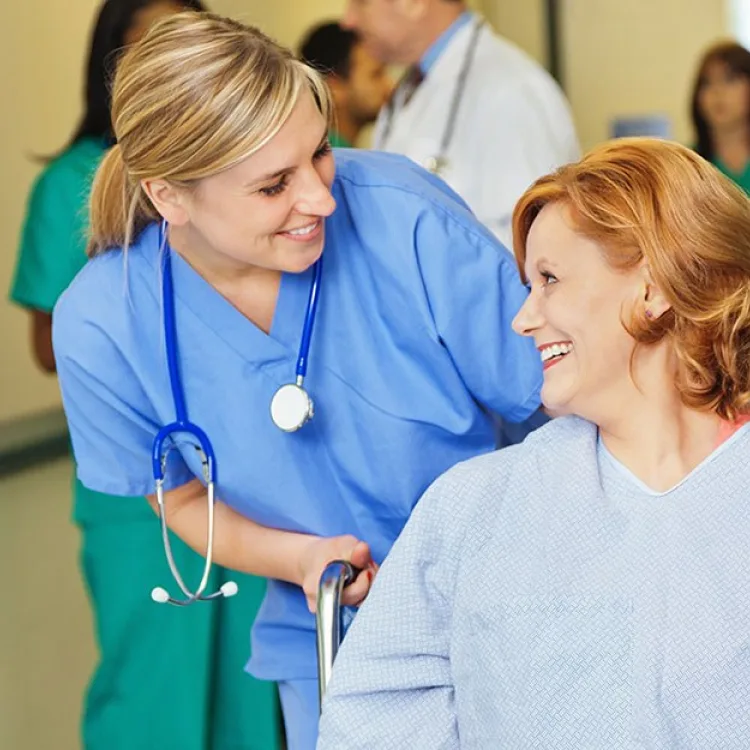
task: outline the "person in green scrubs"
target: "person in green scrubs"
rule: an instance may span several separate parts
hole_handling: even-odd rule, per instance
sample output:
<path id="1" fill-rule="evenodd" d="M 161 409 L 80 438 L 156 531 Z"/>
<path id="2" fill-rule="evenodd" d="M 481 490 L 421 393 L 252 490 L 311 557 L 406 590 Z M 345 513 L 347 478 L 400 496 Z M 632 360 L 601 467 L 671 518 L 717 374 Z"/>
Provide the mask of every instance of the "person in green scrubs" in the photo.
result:
<path id="1" fill-rule="evenodd" d="M 750 195 L 750 52 L 737 42 L 723 42 L 709 48 L 704 54 L 699 64 L 692 95 L 692 116 L 696 138 L 695 150 L 741 187 Z"/>
<path id="2" fill-rule="evenodd" d="M 276 685 L 255 680 L 243 671 L 251 650 L 248 634 L 265 591 L 265 581 L 214 567 L 208 589 L 215 590 L 226 580 L 236 580 L 240 591 L 235 597 L 215 603 L 180 608 L 153 603 L 149 594 L 154 586 L 172 584 L 162 545 L 159 524 L 145 498 L 114 497 L 92 492 L 75 479 L 73 516 L 82 533 L 81 565 L 92 606 L 100 658 L 86 696 L 82 727 L 83 747 L 94 750 L 274 750 L 281 745 Z M 44 371 L 56 371 L 51 341 L 51 312 L 59 296 L 86 262 L 87 199 L 94 172 L 112 140 L 107 85 L 113 57 L 124 45 L 135 42 L 155 19 L 187 8 L 202 10 L 199 0 L 105 0 L 95 25 L 88 59 L 85 114 L 70 145 L 48 163 L 37 180 L 30 195 L 10 298 L 31 313 L 34 354 Z M 172 544 L 178 568 L 194 587 L 203 571 L 203 559 L 174 537 Z"/>
<path id="3" fill-rule="evenodd" d="M 331 146 L 348 148 L 356 145 L 363 129 L 376 120 L 378 113 L 392 92 L 392 82 L 388 76 L 385 65 L 372 56 L 358 39 L 354 32 L 343 29 L 337 22 L 330 22 L 314 27 L 303 40 L 299 53 L 299 58 L 323 74 L 331 91 L 334 107 L 336 128 L 328 135 Z"/>

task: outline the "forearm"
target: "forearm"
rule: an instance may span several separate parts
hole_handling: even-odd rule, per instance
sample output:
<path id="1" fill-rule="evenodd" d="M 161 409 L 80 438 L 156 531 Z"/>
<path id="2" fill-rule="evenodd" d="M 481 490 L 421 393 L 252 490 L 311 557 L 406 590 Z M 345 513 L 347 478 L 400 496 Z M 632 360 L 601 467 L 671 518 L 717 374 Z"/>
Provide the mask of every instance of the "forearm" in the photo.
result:
<path id="1" fill-rule="evenodd" d="M 305 548 L 318 537 L 279 530 L 262 526 L 241 515 L 220 501 L 215 504 L 214 522 L 215 526 L 213 559 L 216 563 L 228 568 L 262 577 L 277 579 L 302 585 L 302 570 L 300 562 Z M 206 490 L 197 479 L 188 484 L 166 493 L 165 501 L 167 525 L 177 536 L 198 553 L 205 556 L 207 539 L 207 517 Z M 153 508 L 159 512 L 155 496 L 149 496 L 149 501 Z"/>
<path id="2" fill-rule="evenodd" d="M 55 359 L 52 344 L 52 317 L 49 313 L 38 310 L 31 310 L 31 329 L 32 347 L 35 359 L 39 367 L 46 372 L 50 373 L 54 373 L 56 369 Z"/>

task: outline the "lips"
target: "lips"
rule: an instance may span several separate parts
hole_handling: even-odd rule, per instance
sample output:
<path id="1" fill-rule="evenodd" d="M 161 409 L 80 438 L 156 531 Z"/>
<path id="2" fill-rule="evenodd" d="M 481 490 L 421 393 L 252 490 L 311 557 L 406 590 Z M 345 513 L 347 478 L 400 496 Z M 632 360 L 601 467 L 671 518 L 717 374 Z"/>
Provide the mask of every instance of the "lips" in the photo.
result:
<path id="1" fill-rule="evenodd" d="M 574 349 L 572 342 L 568 341 L 559 341 L 557 342 L 552 342 L 538 346 L 543 365 L 545 370 L 559 362 Z"/>
<path id="2" fill-rule="evenodd" d="M 282 233 L 301 237 L 307 236 L 313 233 L 318 226 L 319 221 L 318 221 L 293 229 L 286 230 Z"/>
<path id="3" fill-rule="evenodd" d="M 278 232 L 278 235 L 293 241 L 305 243 L 318 239 L 322 231 L 324 224 L 323 219 L 321 219 L 296 227 Z"/>

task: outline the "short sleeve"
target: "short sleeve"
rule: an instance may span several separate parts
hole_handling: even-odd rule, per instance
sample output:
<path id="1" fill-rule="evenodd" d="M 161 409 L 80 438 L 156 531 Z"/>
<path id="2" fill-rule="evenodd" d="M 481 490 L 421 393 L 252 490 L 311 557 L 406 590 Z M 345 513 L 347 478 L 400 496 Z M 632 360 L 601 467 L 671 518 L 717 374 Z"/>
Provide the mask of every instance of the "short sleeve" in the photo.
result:
<path id="1" fill-rule="evenodd" d="M 58 298 L 86 262 L 85 247 L 86 205 L 89 182 L 75 171 L 61 164 L 48 167 L 35 183 L 28 202 L 10 295 L 12 301 L 23 307 L 51 312 Z"/>
<path id="2" fill-rule="evenodd" d="M 90 320 L 77 309 L 77 300 L 65 294 L 55 308 L 53 318 L 53 340 L 63 404 L 68 423 L 80 481 L 91 490 L 113 495 L 126 496 L 148 495 L 156 491 L 151 461 L 153 440 L 159 429 L 154 411 L 133 369 L 124 355 L 107 335 L 102 326 Z M 171 451 L 164 489 L 177 487 L 192 479 L 193 475 L 176 451 Z"/>
<path id="3" fill-rule="evenodd" d="M 469 216 L 460 219 L 437 208 L 421 217 L 416 230 L 416 245 L 420 270 L 437 332 L 468 389 L 477 401 L 490 411 L 511 422 L 522 422 L 539 408 L 542 377 L 541 360 L 532 340 L 512 331 L 512 322 L 526 298 L 527 292 L 511 255 L 497 239 Z"/>

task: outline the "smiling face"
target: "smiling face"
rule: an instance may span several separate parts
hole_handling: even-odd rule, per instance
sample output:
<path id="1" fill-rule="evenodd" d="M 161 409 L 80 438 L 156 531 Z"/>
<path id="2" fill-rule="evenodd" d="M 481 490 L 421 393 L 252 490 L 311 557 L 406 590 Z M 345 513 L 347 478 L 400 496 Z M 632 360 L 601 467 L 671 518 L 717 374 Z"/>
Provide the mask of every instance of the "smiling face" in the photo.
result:
<path id="1" fill-rule="evenodd" d="M 276 135 L 262 148 L 236 165 L 217 174 L 200 180 L 195 188 L 181 194 L 179 210 L 169 222 L 179 227 L 183 241 L 182 252 L 199 257 L 215 266 L 243 268 L 252 267 L 295 273 L 304 271 L 320 257 L 324 243 L 324 219 L 334 211 L 335 203 L 330 191 L 335 171 L 333 156 L 327 140 L 327 125 L 309 92 L 304 92 L 288 119 Z"/>
<path id="2" fill-rule="evenodd" d="M 575 233 L 568 208 L 560 203 L 551 203 L 543 208 L 531 226 L 526 243 L 525 273 L 532 291 L 513 323 L 514 330 L 522 335 L 533 337 L 544 364 L 543 404 L 554 414 L 577 414 L 597 423 L 613 404 L 621 404 L 635 387 L 630 374 L 630 360 L 636 343 L 623 326 L 644 287 L 640 270 L 618 271 L 610 267 L 597 243 Z"/>

